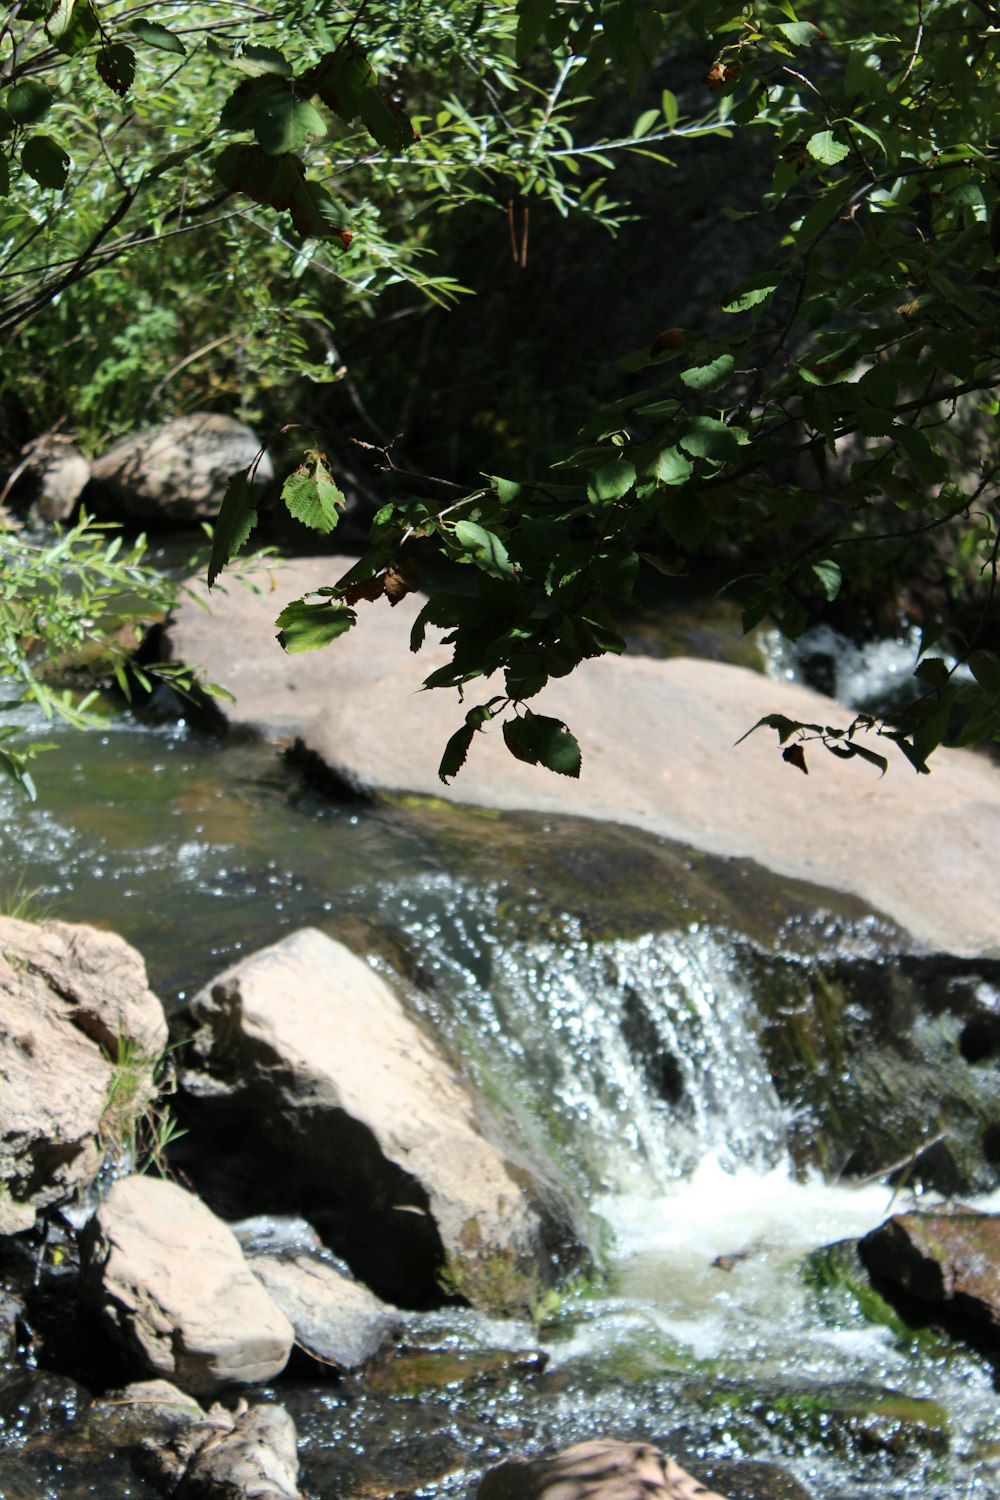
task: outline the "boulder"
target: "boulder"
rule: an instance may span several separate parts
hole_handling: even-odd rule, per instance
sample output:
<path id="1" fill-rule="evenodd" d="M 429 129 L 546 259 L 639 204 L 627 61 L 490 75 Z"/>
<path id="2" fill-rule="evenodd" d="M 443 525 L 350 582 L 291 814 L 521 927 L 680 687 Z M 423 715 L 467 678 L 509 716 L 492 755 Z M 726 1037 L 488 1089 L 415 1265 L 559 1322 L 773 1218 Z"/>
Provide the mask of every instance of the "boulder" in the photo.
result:
<path id="1" fill-rule="evenodd" d="M 365 1364 L 400 1329 L 397 1315 L 368 1290 L 317 1256 L 301 1253 L 292 1256 L 258 1255 L 248 1257 L 248 1264 L 271 1298 L 293 1325 L 297 1345 L 324 1363 L 349 1371 Z"/>
<path id="2" fill-rule="evenodd" d="M 194 1454 L 179 1485 L 172 1493 L 176 1500 L 301 1500 L 298 1484 L 297 1434 L 293 1421 L 285 1409 L 277 1404 L 262 1404 L 236 1412 L 229 1431 L 224 1428 L 225 1411 L 214 1407 L 209 1415 L 217 1419 L 217 1430 Z"/>
<path id="3" fill-rule="evenodd" d="M 663 1452 L 648 1444 L 599 1439 L 580 1443 L 548 1458 L 513 1457 L 488 1472 L 479 1485 L 476 1500 L 725 1500 L 707 1488 Z"/>
<path id="4" fill-rule="evenodd" d="M 67 520 L 72 514 L 91 477 L 91 465 L 68 435 L 50 431 L 34 439 L 22 449 L 20 467 L 25 472 L 31 496 L 31 510 L 41 519 L 55 522 Z"/>
<path id="5" fill-rule="evenodd" d="M 887 1289 L 922 1303 L 932 1319 L 957 1319 L 984 1335 L 989 1348 L 1000 1353 L 1000 1214 L 981 1213 L 971 1209 L 955 1208 L 895 1215 L 859 1241 L 859 1253 L 869 1272 Z"/>
<path id="6" fill-rule="evenodd" d="M 0 1233 L 14 1233 L 31 1225 L 37 1212 L 66 1201 L 94 1181 L 106 1152 L 113 1150 L 146 1106 L 153 1091 L 153 1070 L 166 1045 L 167 1029 L 161 1005 L 149 988 L 143 959 L 122 937 L 82 925 L 51 921 L 38 924 L 0 916 Z"/>
<path id="7" fill-rule="evenodd" d="M 226 415 L 202 412 L 179 417 L 121 440 L 92 464 L 92 493 L 95 509 L 116 519 L 124 517 L 151 524 L 183 525 L 205 520 L 214 521 L 232 475 L 256 462 L 262 446 L 251 428 Z M 263 486 L 273 480 L 273 469 L 266 453 L 257 461 L 252 482 Z"/>
<path id="8" fill-rule="evenodd" d="M 916 777 L 900 757 L 882 779 L 873 768 L 808 748 L 808 777 L 781 760 L 773 732 L 762 730 L 737 744 L 760 718 L 773 712 L 810 722 L 848 723 L 853 712 L 805 688 L 717 662 L 631 657 L 588 660 L 568 677 L 550 683 L 532 706 L 569 724 L 583 747 L 583 770 L 578 782 L 513 760 L 495 726 L 475 739 L 465 768 L 447 787 L 436 776 L 441 753 L 467 709 L 450 692 L 420 692 L 423 679 L 450 656 L 432 637 L 416 658 L 409 651 L 409 631 L 423 599 L 409 595 L 393 610 L 385 600 L 358 603 L 359 625 L 326 650 L 285 656 L 277 643 L 274 616 L 289 599 L 335 582 L 353 560 L 333 557 L 296 561 L 272 572 L 273 590 L 205 589 L 197 580 L 167 629 L 170 653 L 199 666 L 236 696 L 223 710 L 232 723 L 301 744 L 342 787 L 362 792 L 409 792 L 489 807 L 588 817 L 629 824 L 725 857 L 749 857 L 779 874 L 856 895 L 930 946 L 965 955 L 1000 946 L 1000 924 L 993 895 L 1000 870 L 1000 768 L 969 751 L 939 750 L 930 776 Z"/>
<path id="9" fill-rule="evenodd" d="M 86 1228 L 82 1242 L 84 1295 L 101 1313 L 113 1337 L 141 1361 L 145 1368 L 198 1396 L 231 1384 L 270 1380 L 284 1368 L 293 1344 L 294 1330 L 249 1269 L 233 1233 L 193 1195 L 165 1180 L 136 1176 L 118 1180 Z"/>
<path id="10" fill-rule="evenodd" d="M 439 1279 L 445 1272 L 450 1288 L 474 1302 L 523 1307 L 552 1275 L 551 1249 L 563 1226 L 544 1208 L 528 1174 L 513 1167 L 479 1129 L 472 1097 L 439 1049 L 409 1016 L 391 987 L 347 948 L 314 929 L 304 929 L 234 965 L 194 998 L 189 1008 L 196 1031 L 193 1046 L 203 1068 L 183 1074 L 184 1087 L 197 1096 L 199 1112 L 191 1122 L 203 1141 L 214 1113 L 233 1120 L 232 1132 L 216 1145 L 216 1156 L 243 1154 L 253 1164 L 250 1190 L 258 1200 L 239 1205 L 244 1212 L 294 1207 L 309 1216 L 330 1248 L 382 1297 L 407 1306 L 427 1306 L 442 1301 Z"/>

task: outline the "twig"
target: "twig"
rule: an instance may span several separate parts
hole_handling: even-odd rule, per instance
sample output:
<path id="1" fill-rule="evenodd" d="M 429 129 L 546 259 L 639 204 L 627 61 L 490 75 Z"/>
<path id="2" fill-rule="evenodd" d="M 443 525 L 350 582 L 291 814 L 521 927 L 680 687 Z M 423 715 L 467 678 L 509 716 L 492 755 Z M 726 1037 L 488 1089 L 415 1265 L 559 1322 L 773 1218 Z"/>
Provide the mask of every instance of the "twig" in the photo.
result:
<path id="1" fill-rule="evenodd" d="M 924 1142 L 915 1150 L 898 1160 L 864 1177 L 852 1180 L 851 1187 L 859 1188 L 880 1180 L 901 1169 L 915 1164 L 919 1157 L 933 1146 L 946 1139 L 948 1132 L 943 1130 Z"/>

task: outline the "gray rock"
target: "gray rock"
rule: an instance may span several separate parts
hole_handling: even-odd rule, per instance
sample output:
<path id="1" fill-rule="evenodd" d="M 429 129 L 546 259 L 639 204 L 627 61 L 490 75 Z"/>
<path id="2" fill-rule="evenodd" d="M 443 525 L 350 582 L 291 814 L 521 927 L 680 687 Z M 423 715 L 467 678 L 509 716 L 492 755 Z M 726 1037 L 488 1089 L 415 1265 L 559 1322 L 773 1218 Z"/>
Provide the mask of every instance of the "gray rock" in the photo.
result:
<path id="1" fill-rule="evenodd" d="M 144 1108 L 153 1089 L 153 1071 L 168 1038 L 161 1003 L 149 989 L 141 956 L 119 936 L 89 927 L 58 922 L 30 923 L 0 916 L 0 1233 L 13 1233 L 32 1225 L 36 1212 L 65 1201 L 94 1181 L 106 1151 Z"/>
<path id="2" fill-rule="evenodd" d="M 648 1444 L 599 1439 L 577 1444 L 550 1458 L 513 1457 L 488 1472 L 480 1483 L 475 1500 L 725 1500 L 709 1490 L 662 1451 Z"/>
<path id="3" fill-rule="evenodd" d="M 258 1405 L 237 1413 L 229 1431 L 224 1430 L 220 1412 L 218 1430 L 196 1452 L 188 1465 L 185 1475 L 175 1492 L 176 1500 L 301 1500 L 298 1485 L 297 1435 L 293 1421 L 283 1407 L 276 1405 Z M 212 1417 L 219 1410 L 213 1407 Z"/>
<path id="4" fill-rule="evenodd" d="M 91 465 L 68 435 L 50 432 L 32 440 L 22 451 L 21 460 L 33 490 L 32 509 L 40 518 L 50 521 L 63 521 L 71 516 L 91 476 Z"/>
<path id="5" fill-rule="evenodd" d="M 248 1268 L 234 1235 L 197 1198 L 169 1182 L 137 1175 L 117 1182 L 87 1227 L 82 1242 L 84 1295 L 100 1310 L 112 1335 L 150 1370 L 196 1395 L 212 1392 L 229 1383 L 249 1383 L 270 1379 L 283 1369 L 293 1344 L 293 1328 Z"/>
<path id="6" fill-rule="evenodd" d="M 123 439 L 92 464 L 92 490 L 95 506 L 99 511 L 152 523 L 185 524 L 205 519 L 214 520 L 230 480 L 236 472 L 254 463 L 262 448 L 253 430 L 231 417 L 214 413 L 193 413 Z M 263 486 L 273 479 L 273 469 L 266 453 L 255 468 L 254 482 Z"/>
<path id="7" fill-rule="evenodd" d="M 683 659 L 607 658 L 585 662 L 571 676 L 550 683 L 532 707 L 565 721 L 581 741 L 584 768 L 578 782 L 512 760 L 496 728 L 476 737 L 466 767 L 447 788 L 436 777 L 440 755 L 466 710 L 446 691 L 419 692 L 424 676 L 449 659 L 447 650 L 432 642 L 414 658 L 408 648 L 409 629 L 423 600 L 411 595 L 392 610 L 385 600 L 358 603 L 359 626 L 326 650 L 285 656 L 276 642 L 274 616 L 287 600 L 336 581 L 352 560 L 333 557 L 297 561 L 273 572 L 274 588 L 213 590 L 208 614 L 192 599 L 181 603 L 168 630 L 171 655 L 203 666 L 209 677 L 236 694 L 224 710 L 232 722 L 284 740 L 297 738 L 347 787 L 367 792 L 405 791 L 484 806 L 587 817 L 629 824 L 725 857 L 748 857 L 785 876 L 857 895 L 931 946 L 966 955 L 1000 946 L 1000 924 L 994 896 L 1000 874 L 1000 769 L 970 752 L 946 749 L 935 754 L 932 775 L 917 778 L 900 759 L 881 780 L 874 769 L 808 750 L 808 778 L 782 761 L 770 730 L 736 743 L 763 715 L 776 712 L 809 722 L 849 723 L 852 712 L 807 689 L 724 664 Z"/>
<path id="8" fill-rule="evenodd" d="M 456 1288 L 472 1300 L 524 1307 L 538 1284 L 551 1278 L 549 1223 L 541 1206 L 499 1151 L 479 1130 L 472 1098 L 440 1051 L 406 1013 L 398 996 L 366 963 L 316 929 L 304 929 L 234 965 L 194 998 L 189 1009 L 197 1030 L 193 1046 L 208 1072 L 211 1095 L 221 1082 L 229 1087 L 232 1110 L 242 1122 L 244 1146 L 258 1164 L 268 1151 L 279 1153 L 281 1165 L 270 1170 L 294 1185 L 294 1198 L 335 1250 L 386 1299 L 420 1306 L 441 1299 L 437 1279 L 446 1262 Z M 199 1076 L 185 1075 L 185 1086 L 199 1087 Z"/>
<path id="9" fill-rule="evenodd" d="M 275 1304 L 293 1324 L 296 1341 L 309 1354 L 347 1371 L 362 1366 L 399 1331 L 396 1313 L 368 1290 L 316 1256 L 300 1253 L 293 1256 L 251 1255 L 247 1262 Z"/>
<path id="10" fill-rule="evenodd" d="M 931 1316 L 966 1320 L 982 1332 L 993 1350 L 1000 1351 L 1000 1214 L 981 1213 L 971 1209 L 956 1208 L 896 1214 L 861 1240 L 857 1250 L 869 1271 L 897 1294 L 901 1292 L 925 1305 Z"/>

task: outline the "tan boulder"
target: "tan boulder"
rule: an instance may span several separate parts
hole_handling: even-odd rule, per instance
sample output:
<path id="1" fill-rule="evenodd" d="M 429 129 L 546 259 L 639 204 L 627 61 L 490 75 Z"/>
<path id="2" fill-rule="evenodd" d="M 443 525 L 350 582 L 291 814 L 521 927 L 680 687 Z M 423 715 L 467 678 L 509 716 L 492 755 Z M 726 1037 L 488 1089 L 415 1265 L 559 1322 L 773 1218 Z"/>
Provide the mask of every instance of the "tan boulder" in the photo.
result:
<path id="1" fill-rule="evenodd" d="M 253 430 L 228 415 L 200 412 L 182 416 L 125 438 L 93 462 L 91 469 L 93 502 L 102 513 L 121 515 L 153 523 L 183 524 L 203 519 L 214 521 L 232 475 L 256 462 L 254 481 L 262 486 L 273 479 L 273 469 Z"/>
<path id="2" fill-rule="evenodd" d="M 167 1027 L 160 1002 L 149 989 L 143 958 L 122 937 L 90 927 L 53 921 L 37 924 L 0 916 L 0 1234 L 30 1227 L 36 1212 L 65 1201 L 94 1180 L 106 1152 L 114 1150 L 153 1092 L 153 1070 L 167 1042 Z"/>
<path id="3" fill-rule="evenodd" d="M 472 1097 L 440 1050 L 407 1014 L 397 994 L 364 961 L 316 929 L 304 929 L 238 963 L 195 997 L 189 1009 L 197 1028 L 193 1045 L 208 1076 L 209 1101 L 224 1086 L 245 1130 L 246 1149 L 255 1155 L 276 1149 L 283 1163 L 272 1170 L 287 1182 L 294 1179 L 296 1202 L 356 1273 L 390 1300 L 418 1306 L 441 1299 L 437 1279 L 446 1269 L 454 1288 L 476 1301 L 495 1299 L 499 1304 L 526 1305 L 537 1283 L 551 1278 L 550 1244 L 556 1232 L 522 1171 L 515 1171 L 479 1128 Z M 193 1089 L 206 1088 L 197 1075 L 184 1075 Z"/>
<path id="4" fill-rule="evenodd" d="M 410 595 L 393 610 L 385 600 L 358 604 L 359 626 L 324 650 L 286 657 L 277 642 L 274 616 L 287 600 L 336 581 L 352 560 L 334 557 L 295 561 L 274 571 L 259 595 L 233 585 L 213 591 L 207 614 L 193 599 L 181 603 L 169 631 L 172 655 L 201 666 L 237 698 L 224 708 L 231 721 L 278 739 L 297 739 L 347 787 L 368 792 L 405 791 L 490 807 L 582 816 L 632 825 L 717 855 L 750 858 L 779 874 L 859 896 L 928 945 L 964 955 L 1000 947 L 1000 920 L 994 895 L 1000 875 L 1000 768 L 969 751 L 943 750 L 934 755 L 930 776 L 919 776 L 894 752 L 884 778 L 871 766 L 837 760 L 820 749 L 808 749 L 808 777 L 780 759 L 773 730 L 740 738 L 769 712 L 809 722 L 847 724 L 851 711 L 799 685 L 773 681 L 740 667 L 687 659 L 607 658 L 585 662 L 567 678 L 551 682 L 531 707 L 567 722 L 583 746 L 583 772 L 578 782 L 512 760 L 496 727 L 475 738 L 466 767 L 447 788 L 436 776 L 440 756 L 469 704 L 489 698 L 489 688 L 471 685 L 464 708 L 448 691 L 421 692 L 422 678 L 449 658 L 448 650 L 432 643 L 413 658 L 408 633 L 423 599 Z"/>
<path id="5" fill-rule="evenodd" d="M 248 1255 L 248 1264 L 276 1305 L 293 1324 L 297 1345 L 323 1362 L 347 1371 L 362 1366 L 399 1331 L 398 1315 L 366 1288 L 318 1256 L 300 1252 L 294 1255 Z"/>
<path id="6" fill-rule="evenodd" d="M 486 1473 L 477 1491 L 476 1500 L 725 1500 L 718 1493 L 709 1490 L 667 1455 L 649 1444 L 600 1439 L 578 1443 L 550 1458 L 514 1457 Z"/>
<path id="7" fill-rule="evenodd" d="M 247 1266 L 235 1236 L 199 1199 L 172 1183 L 142 1175 L 118 1180 L 86 1228 L 82 1244 L 85 1297 L 98 1308 L 114 1338 L 140 1359 L 147 1370 L 196 1395 L 210 1393 L 227 1384 L 266 1381 L 282 1371 L 293 1344 L 294 1330 Z"/>

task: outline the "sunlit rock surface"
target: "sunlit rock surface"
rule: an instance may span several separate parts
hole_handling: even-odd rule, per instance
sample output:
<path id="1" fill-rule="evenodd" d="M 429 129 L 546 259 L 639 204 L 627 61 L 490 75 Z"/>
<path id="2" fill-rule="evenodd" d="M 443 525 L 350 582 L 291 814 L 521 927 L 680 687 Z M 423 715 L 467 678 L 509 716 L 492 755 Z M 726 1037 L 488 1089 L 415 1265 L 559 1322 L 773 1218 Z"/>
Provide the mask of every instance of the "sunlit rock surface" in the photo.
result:
<path id="1" fill-rule="evenodd" d="M 121 937 L 84 925 L 51 921 L 38 924 L 0 916 L 0 1234 L 17 1232 L 32 1225 L 36 1213 L 66 1200 L 94 1181 L 115 1131 L 127 1131 L 131 1119 L 141 1111 L 151 1090 L 152 1071 L 167 1042 L 167 1027 L 160 1002 L 149 989 L 142 956 Z"/>
<path id="2" fill-rule="evenodd" d="M 385 600 L 358 603 L 359 626 L 324 650 L 287 657 L 277 643 L 274 616 L 289 599 L 336 581 L 351 560 L 336 557 L 293 561 L 261 576 L 256 594 L 227 577 L 213 592 L 208 614 L 192 599 L 181 604 L 168 634 L 173 657 L 199 665 L 236 696 L 223 710 L 233 724 L 250 726 L 275 739 L 298 740 L 346 787 L 367 792 L 409 792 L 492 807 L 578 815 L 636 826 L 720 855 L 750 857 L 778 873 L 858 895 L 930 946 L 960 954 L 1000 947 L 1000 921 L 994 895 L 1000 873 L 1000 770 L 971 752 L 941 750 L 933 758 L 931 775 L 918 777 L 899 756 L 882 779 L 873 767 L 839 760 L 818 749 L 807 750 L 808 776 L 781 760 L 771 730 L 736 743 L 766 713 L 845 726 L 853 713 L 801 686 L 773 682 L 742 668 L 691 659 L 606 658 L 586 662 L 569 677 L 550 683 L 532 707 L 566 722 L 582 744 L 583 772 L 578 782 L 512 760 L 497 729 L 476 737 L 466 767 L 447 788 L 437 779 L 439 757 L 465 711 L 452 693 L 420 690 L 424 678 L 449 657 L 446 649 L 432 644 L 412 657 L 408 633 L 423 600 L 411 595 L 393 610 Z M 470 702 L 489 697 L 486 685 Z"/>
<path id="3" fill-rule="evenodd" d="M 85 1295 L 101 1313 L 112 1335 L 150 1370 L 195 1395 L 210 1393 L 228 1384 L 270 1380 L 285 1367 L 294 1340 L 293 1328 L 246 1265 L 235 1235 L 194 1196 L 168 1181 L 135 1175 L 116 1182 L 88 1226 L 83 1241 Z"/>
<path id="4" fill-rule="evenodd" d="M 725 1500 L 717 1493 L 708 1489 L 667 1455 L 651 1445 L 610 1440 L 595 1440 L 577 1444 L 550 1458 L 512 1458 L 485 1475 L 477 1491 L 476 1500 Z"/>
<path id="5" fill-rule="evenodd" d="M 211 1105 L 225 1095 L 237 1121 L 235 1137 L 221 1152 L 251 1152 L 258 1181 L 274 1195 L 286 1190 L 320 1230 L 327 1244 L 381 1295 L 411 1307 L 442 1300 L 438 1280 L 445 1271 L 450 1287 L 475 1302 L 505 1306 L 526 1306 L 536 1287 L 552 1278 L 548 1226 L 527 1174 L 514 1168 L 479 1129 L 472 1097 L 445 1056 L 405 1012 L 399 998 L 373 970 L 342 945 L 314 929 L 304 929 L 236 964 L 194 998 L 191 1007 L 200 1072 L 184 1074 L 186 1087 L 204 1099 L 205 1131 L 211 1130 Z"/>

